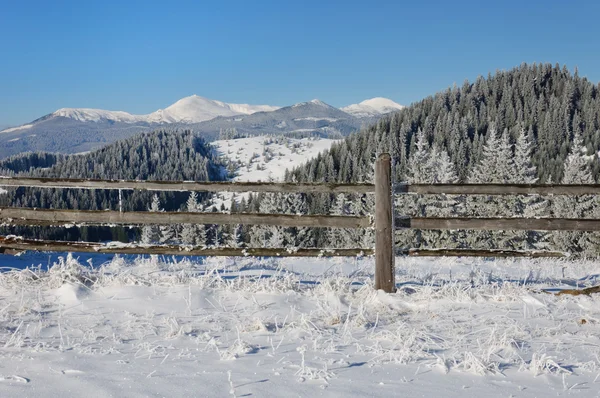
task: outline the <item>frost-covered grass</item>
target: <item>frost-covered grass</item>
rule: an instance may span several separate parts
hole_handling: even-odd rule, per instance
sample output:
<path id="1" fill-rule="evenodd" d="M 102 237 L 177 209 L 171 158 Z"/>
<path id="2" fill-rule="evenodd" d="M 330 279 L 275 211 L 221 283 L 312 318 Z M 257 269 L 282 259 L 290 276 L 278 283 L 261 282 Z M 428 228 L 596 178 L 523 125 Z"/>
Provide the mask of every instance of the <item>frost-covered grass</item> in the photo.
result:
<path id="1" fill-rule="evenodd" d="M 397 258 L 397 294 L 385 294 L 371 288 L 373 259 L 252 259 L 208 258 L 203 261 L 158 257 L 130 258 L 117 257 L 93 267 L 83 260 L 66 254 L 44 266 L 0 272 L 0 396 L 51 396 L 67 390 L 71 395 L 118 396 L 305 396 L 316 394 L 329 396 L 410 395 L 435 396 L 539 396 L 543 394 L 597 396 L 600 387 L 600 305 L 596 296 L 555 296 L 543 290 L 597 285 L 600 265 L 595 261 L 447 259 Z"/>

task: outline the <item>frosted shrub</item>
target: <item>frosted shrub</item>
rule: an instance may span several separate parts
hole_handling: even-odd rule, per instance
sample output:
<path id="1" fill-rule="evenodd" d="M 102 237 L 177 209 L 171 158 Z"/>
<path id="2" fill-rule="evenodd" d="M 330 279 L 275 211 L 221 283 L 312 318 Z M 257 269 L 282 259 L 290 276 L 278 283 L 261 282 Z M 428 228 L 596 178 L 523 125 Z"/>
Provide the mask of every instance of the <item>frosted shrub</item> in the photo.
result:
<path id="1" fill-rule="evenodd" d="M 58 257 L 58 263 L 55 263 L 48 271 L 48 283 L 50 287 L 59 287 L 66 283 L 72 283 L 88 285 L 93 282 L 90 278 L 90 274 L 88 270 L 76 260 L 70 252 L 65 259 L 64 257 Z"/>

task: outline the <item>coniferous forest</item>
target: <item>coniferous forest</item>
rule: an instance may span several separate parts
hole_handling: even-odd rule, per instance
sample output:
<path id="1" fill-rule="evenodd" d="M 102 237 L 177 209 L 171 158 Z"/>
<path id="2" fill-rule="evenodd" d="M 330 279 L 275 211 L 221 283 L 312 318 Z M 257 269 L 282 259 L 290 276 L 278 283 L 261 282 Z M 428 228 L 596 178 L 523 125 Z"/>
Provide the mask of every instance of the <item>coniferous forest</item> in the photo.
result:
<path id="1" fill-rule="evenodd" d="M 597 152 L 600 147 L 600 87 L 564 67 L 547 64 L 524 65 L 509 71 L 504 71 L 450 88 L 414 104 L 349 137 L 301 167 L 288 173 L 288 179 L 298 181 L 371 182 L 376 154 L 390 151 L 396 162 L 394 177 L 397 182 L 552 183 L 576 184 L 598 182 L 600 171 Z M 594 218 L 600 215 L 598 199 L 590 196 L 573 198 L 515 197 L 498 197 L 414 196 L 399 196 L 396 202 L 397 213 L 406 215 L 503 217 L 545 217 Z M 544 248 L 562 250 L 594 256 L 599 252 L 597 233 L 552 233 L 505 231 L 408 231 L 398 233 L 397 242 L 403 247 L 458 247 L 519 249 Z M 310 211 L 318 211 L 324 201 L 317 198 L 309 202 Z M 350 203 L 356 202 L 357 197 L 347 197 Z"/>

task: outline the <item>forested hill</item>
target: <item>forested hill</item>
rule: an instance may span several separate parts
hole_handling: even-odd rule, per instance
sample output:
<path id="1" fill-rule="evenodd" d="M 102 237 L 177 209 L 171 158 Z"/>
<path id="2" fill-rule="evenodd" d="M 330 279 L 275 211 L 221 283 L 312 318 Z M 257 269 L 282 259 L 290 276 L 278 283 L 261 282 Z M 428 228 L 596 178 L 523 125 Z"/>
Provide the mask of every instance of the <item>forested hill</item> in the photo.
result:
<path id="1" fill-rule="evenodd" d="M 224 180 L 223 168 L 215 152 L 200 138 L 189 131 L 157 131 L 152 133 L 143 133 L 114 143 L 101 149 L 86 154 L 53 156 L 41 153 L 19 155 L 0 162 L 0 173 L 5 174 L 22 174 L 30 176 L 65 178 L 126 179 L 153 180 Z M 0 196 L 1 205 L 14 205 L 28 207 L 86 209 L 102 209 L 115 208 L 118 200 L 118 192 L 112 191 L 33 189 L 25 189 L 21 188 Z M 126 210 L 146 210 L 151 201 L 151 193 L 141 192 L 124 192 L 126 199 L 123 204 Z M 177 210 L 186 200 L 188 195 L 181 195 L 162 193 L 161 197 L 166 209 Z"/>
<path id="2" fill-rule="evenodd" d="M 347 138 L 323 154 L 292 173 L 289 177 L 302 181 L 310 180 L 363 181 L 372 178 L 372 165 L 376 152 L 390 151 L 398 162 L 397 179 L 404 180 L 410 171 L 409 156 L 415 150 L 417 132 L 422 129 L 429 147 L 447 150 L 460 180 L 468 181 L 476 164 L 482 159 L 484 146 L 492 129 L 500 135 L 505 133 L 513 145 L 523 129 L 532 145 L 532 164 L 537 167 L 538 182 L 558 182 L 562 180 L 564 162 L 575 134 L 580 132 L 591 162 L 593 178 L 598 182 L 600 170 L 597 153 L 600 146 L 600 87 L 558 65 L 544 64 L 522 65 L 509 71 L 500 71 L 486 78 L 480 77 L 473 83 L 467 81 L 460 87 L 455 86 L 412 105 Z"/>

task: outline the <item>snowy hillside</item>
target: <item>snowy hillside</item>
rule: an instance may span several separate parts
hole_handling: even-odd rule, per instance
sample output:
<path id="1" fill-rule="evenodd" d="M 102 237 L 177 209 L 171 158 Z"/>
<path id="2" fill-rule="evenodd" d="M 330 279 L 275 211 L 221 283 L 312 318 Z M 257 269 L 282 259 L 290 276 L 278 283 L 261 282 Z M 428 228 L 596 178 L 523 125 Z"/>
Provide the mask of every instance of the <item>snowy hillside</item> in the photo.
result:
<path id="1" fill-rule="evenodd" d="M 354 104 L 341 108 L 341 110 L 354 116 L 359 118 L 372 117 L 396 111 L 403 109 L 405 107 L 389 99 L 380 97 L 373 98 L 363 101 L 358 104 Z"/>
<path id="2" fill-rule="evenodd" d="M 295 139 L 283 137 L 260 136 L 256 137 L 216 141 L 212 143 L 220 155 L 237 164 L 234 181 L 283 181 L 285 170 L 294 168 L 315 157 L 319 153 L 329 148 L 336 140 L 316 138 Z"/>
<path id="3" fill-rule="evenodd" d="M 260 136 L 256 137 L 216 141 L 212 143 L 218 153 L 230 163 L 231 171 L 235 170 L 233 181 L 283 181 L 286 169 L 290 170 L 317 156 L 317 154 L 329 148 L 336 140 L 317 138 L 294 139 L 283 137 Z M 220 208 L 222 202 L 226 209 L 230 207 L 230 202 L 233 195 L 229 193 L 220 193 L 215 195 L 211 205 Z M 248 194 L 237 194 L 236 198 L 240 199 Z"/>

